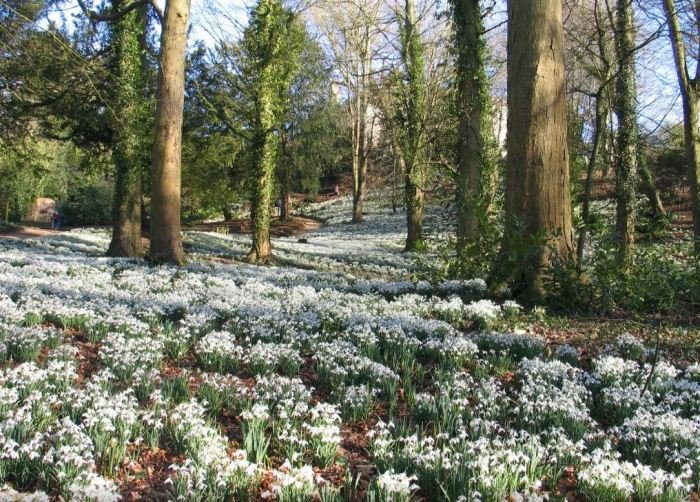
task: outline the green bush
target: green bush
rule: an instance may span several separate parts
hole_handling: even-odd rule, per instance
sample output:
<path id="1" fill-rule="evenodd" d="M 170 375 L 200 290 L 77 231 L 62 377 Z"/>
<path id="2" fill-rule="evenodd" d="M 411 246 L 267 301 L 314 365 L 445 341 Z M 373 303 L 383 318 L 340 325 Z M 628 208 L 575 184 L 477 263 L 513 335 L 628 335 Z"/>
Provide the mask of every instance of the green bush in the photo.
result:
<path id="1" fill-rule="evenodd" d="M 688 250 L 670 243 L 642 245 L 637 246 L 633 265 L 626 269 L 621 269 L 618 264 L 616 244 L 611 240 L 605 240 L 596 247 L 592 257 L 580 269 L 574 263 L 555 264 L 552 268 L 548 289 L 551 293 L 552 306 L 560 310 L 601 312 L 620 311 L 642 314 L 670 314 L 697 311 L 700 304 L 700 268 L 694 264 Z"/>
<path id="2" fill-rule="evenodd" d="M 60 206 L 59 211 L 62 216 L 62 224 L 72 226 L 101 225 L 110 225 L 112 220 L 113 186 L 110 182 L 103 180 L 97 180 L 77 187 L 69 196 L 68 200 Z"/>

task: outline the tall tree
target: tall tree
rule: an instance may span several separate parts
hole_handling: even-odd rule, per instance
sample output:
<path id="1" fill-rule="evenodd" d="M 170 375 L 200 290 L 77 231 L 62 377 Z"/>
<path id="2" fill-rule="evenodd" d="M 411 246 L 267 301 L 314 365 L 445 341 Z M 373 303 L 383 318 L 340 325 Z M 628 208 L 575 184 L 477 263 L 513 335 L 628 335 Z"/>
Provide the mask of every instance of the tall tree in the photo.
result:
<path id="1" fill-rule="evenodd" d="M 113 98 L 109 104 L 112 126 L 114 130 L 112 156 L 116 171 L 112 240 L 107 251 L 107 255 L 131 257 L 143 255 L 141 235 L 141 213 L 142 177 L 144 173 L 147 156 L 146 152 L 150 143 L 144 133 L 144 124 L 148 124 L 149 109 L 146 100 L 146 54 L 147 7 L 143 6 L 126 14 L 115 22 L 112 28 L 112 40 L 114 64 L 112 70 L 112 88 Z M 113 1 L 113 7 L 117 10 L 121 8 L 121 1 Z"/>
<path id="2" fill-rule="evenodd" d="M 151 171 L 151 240 L 149 256 L 154 262 L 166 262 L 181 264 L 185 261 L 182 244 L 180 214 L 182 134 L 184 99 L 186 50 L 190 8 L 190 0 L 168 0 L 165 7 L 162 27 L 155 121 L 155 131 Z"/>
<path id="3" fill-rule="evenodd" d="M 289 88 L 299 66 L 299 58 L 303 42 L 303 29 L 294 13 L 283 7 L 280 0 L 259 0 L 251 12 L 250 23 L 243 36 L 243 73 L 246 82 L 251 86 L 250 91 L 252 102 L 250 145 L 254 174 L 251 214 L 252 226 L 252 248 L 247 257 L 250 262 L 265 263 L 272 259 L 272 249 L 270 239 L 270 211 L 279 143 L 279 130 L 286 111 Z"/>
<path id="4" fill-rule="evenodd" d="M 693 214 L 693 224 L 695 244 L 694 249 L 696 254 L 700 256 L 700 133 L 699 129 L 700 122 L 698 116 L 700 92 L 700 64 L 696 64 L 695 76 L 691 76 L 688 64 L 685 44 L 678 11 L 674 0 L 663 0 L 663 5 L 668 25 L 669 33 L 672 45 L 677 76 L 683 105 L 684 127 L 684 140 Z M 695 38 L 700 45 L 700 2 L 695 1 L 690 8 L 694 23 L 693 30 Z"/>
<path id="5" fill-rule="evenodd" d="M 457 185 L 456 196 L 458 249 L 463 250 L 468 243 L 472 242 L 478 237 L 480 225 L 486 218 L 493 188 L 490 182 L 496 169 L 496 164 L 491 119 L 490 87 L 486 71 L 486 48 L 480 0 L 452 0 L 450 4 L 454 31 L 455 68 L 456 76 L 456 107 L 459 123 L 459 132 L 457 142 Z"/>
<path id="6" fill-rule="evenodd" d="M 617 151 L 616 174 L 616 234 L 618 242 L 618 263 L 625 268 L 633 259 L 634 251 L 636 214 L 634 205 L 637 191 L 637 153 L 638 131 L 636 111 L 636 85 L 634 51 L 635 47 L 635 35 L 633 5 L 632 0 L 617 0 L 616 11 L 615 43 L 618 68 L 615 84 L 614 110 L 617 117 Z"/>
<path id="7" fill-rule="evenodd" d="M 567 143 L 564 50 L 561 0 L 509 0 L 508 5 L 508 118 L 506 192 L 506 226 L 501 258 L 516 257 L 510 264 L 505 261 L 508 277 L 515 291 L 528 294 L 531 298 L 540 298 L 545 294 L 544 282 L 548 266 L 557 260 L 575 260 L 574 254 Z"/>
<path id="8" fill-rule="evenodd" d="M 407 216 L 407 236 L 404 251 L 414 251 L 422 241 L 422 224 L 424 208 L 424 190 L 426 163 L 425 120 L 426 105 L 425 101 L 426 83 L 424 60 L 424 48 L 420 38 L 420 29 L 416 18 L 414 0 L 405 0 L 404 10 L 400 15 L 402 22 L 400 29 L 401 52 L 404 74 L 400 88 L 400 100 L 401 106 L 398 112 L 398 122 L 404 126 L 399 128 L 399 146 L 403 159 L 405 184 L 404 193 Z"/>

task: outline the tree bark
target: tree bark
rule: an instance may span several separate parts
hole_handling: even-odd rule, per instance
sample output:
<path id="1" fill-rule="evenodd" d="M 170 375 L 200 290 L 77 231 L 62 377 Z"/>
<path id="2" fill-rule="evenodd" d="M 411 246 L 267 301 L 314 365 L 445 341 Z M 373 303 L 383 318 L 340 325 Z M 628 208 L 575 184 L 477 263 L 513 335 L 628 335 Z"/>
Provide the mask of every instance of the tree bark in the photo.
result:
<path id="1" fill-rule="evenodd" d="M 453 0 L 453 21 L 455 29 L 456 67 L 459 131 L 457 155 L 458 166 L 456 199 L 457 215 L 457 238 L 458 250 L 462 250 L 479 236 L 480 223 L 486 219 L 490 194 L 484 193 L 490 186 L 489 181 L 483 179 L 484 175 L 490 176 L 495 169 L 494 160 L 487 151 L 492 141 L 490 130 L 491 113 L 489 99 L 489 83 L 485 67 L 486 46 L 483 37 L 484 30 L 479 0 Z"/>
<path id="2" fill-rule="evenodd" d="M 637 143 L 638 139 L 636 109 L 636 87 L 634 53 L 635 45 L 635 36 L 632 0 L 617 0 L 616 39 L 616 52 L 618 64 L 618 72 L 616 81 L 615 111 L 617 118 L 617 157 L 615 177 L 616 181 L 616 234 L 618 242 L 618 264 L 625 269 L 632 263 L 634 255 L 636 213 L 634 204 L 636 199 L 638 170 L 637 161 Z"/>
<path id="3" fill-rule="evenodd" d="M 515 291 L 537 300 L 545 295 L 544 281 L 549 267 L 555 261 L 575 261 L 573 238 L 567 140 L 564 52 L 564 41 L 562 21 L 562 6 L 560 0 L 509 0 L 508 5 L 509 32 L 508 37 L 508 120 L 506 194 L 506 226 L 501 257 L 509 269 L 504 271 Z M 518 256 L 515 261 L 507 262 L 511 256 Z M 497 269 L 496 274 L 504 273 Z"/>
<path id="4" fill-rule="evenodd" d="M 124 257 L 143 256 L 143 248 L 141 236 L 141 183 L 142 175 L 145 170 L 145 156 L 146 143 L 143 137 L 143 124 L 147 122 L 147 106 L 145 100 L 145 41 L 147 21 L 146 6 L 129 12 L 116 21 L 113 27 L 112 42 L 114 44 L 113 97 L 111 105 L 115 142 L 112 155 L 113 162 L 116 168 L 116 177 L 113 210 L 113 221 L 112 238 L 107 252 L 107 256 Z M 119 10 L 119 2 L 115 2 Z"/>
<path id="5" fill-rule="evenodd" d="M 361 223 L 363 220 L 363 207 L 366 184 L 366 180 L 368 163 L 368 143 L 372 138 L 368 139 L 367 122 L 368 104 L 365 89 L 358 89 L 356 98 L 356 112 L 353 137 L 353 156 L 352 160 L 353 166 L 353 210 L 352 223 Z"/>
<path id="6" fill-rule="evenodd" d="M 247 56 L 252 62 L 250 75 L 253 100 L 252 140 L 251 144 L 255 178 L 252 200 L 251 216 L 252 224 L 252 248 L 246 257 L 249 262 L 263 264 L 272 262 L 272 248 L 270 237 L 272 198 L 280 144 L 278 133 L 285 113 L 285 98 L 298 67 L 301 50 L 299 29 L 293 14 L 285 8 L 279 0 L 260 0 L 251 12 L 249 28 L 244 35 L 244 45 L 248 48 Z"/>
<path id="7" fill-rule="evenodd" d="M 403 112 L 405 127 L 399 134 L 403 144 L 401 150 L 405 164 L 405 196 L 407 215 L 407 236 L 404 251 L 415 251 L 423 241 L 423 231 L 422 227 L 424 208 L 425 159 L 426 157 L 424 136 L 425 90 L 424 48 L 420 39 L 420 34 L 415 15 L 413 0 L 405 0 L 404 23 L 401 34 L 402 42 L 401 52 L 406 76 L 404 93 L 405 101 Z"/>
<path id="8" fill-rule="evenodd" d="M 283 221 L 287 221 L 291 218 L 292 208 L 292 201 L 291 194 L 288 188 L 283 190 L 281 200 L 282 204 L 281 209 L 280 219 Z"/>
<path id="9" fill-rule="evenodd" d="M 287 154 L 288 140 L 287 132 L 282 132 L 280 139 L 280 150 L 278 165 L 278 176 L 281 187 L 280 201 L 281 201 L 280 213 L 279 217 L 281 221 L 286 221 L 290 218 L 291 212 L 291 196 L 292 172 L 292 158 Z"/>
<path id="10" fill-rule="evenodd" d="M 610 175 L 611 167 L 614 172 L 614 167 L 616 163 L 615 141 L 613 119 L 614 115 L 611 95 L 608 98 L 608 115 L 606 118 L 605 146 L 604 151 L 605 157 L 601 175 L 604 180 L 608 179 Z"/>
<path id="11" fill-rule="evenodd" d="M 374 118 L 373 116 L 369 125 L 369 90 L 371 82 L 372 62 L 372 42 L 370 32 L 373 27 L 363 24 L 356 27 L 357 33 L 357 43 L 359 47 L 355 72 L 357 84 L 355 90 L 354 103 L 351 108 L 354 121 L 353 144 L 353 210 L 352 223 L 361 223 L 363 219 L 363 210 L 370 153 L 372 147 Z"/>
<path id="12" fill-rule="evenodd" d="M 107 256 L 118 257 L 136 257 L 143 256 L 143 247 L 141 235 L 141 211 L 140 200 L 142 188 L 140 178 L 134 179 L 131 173 L 118 170 L 116 176 L 115 188 L 114 217 L 112 236 L 107 252 Z"/>
<path id="13" fill-rule="evenodd" d="M 277 159 L 276 137 L 272 132 L 275 120 L 273 110 L 269 104 L 273 98 L 268 95 L 260 95 L 259 100 L 259 111 L 256 120 L 257 137 L 253 142 L 256 181 L 254 187 L 251 210 L 252 236 L 252 247 L 247 256 L 247 261 L 260 264 L 269 263 L 272 259 L 272 249 L 270 237 L 270 229 L 273 182 L 274 172 Z M 269 85 L 263 83 L 259 86 L 261 94 L 269 91 Z"/>
<path id="14" fill-rule="evenodd" d="M 166 4 L 162 29 L 160 63 L 158 77 L 155 134 L 152 161 L 151 237 L 149 256 L 156 263 L 167 262 L 181 265 L 184 261 L 184 254 L 182 244 L 180 214 L 182 129 L 184 100 L 185 60 L 190 8 L 190 0 L 168 0 Z"/>
<path id="15" fill-rule="evenodd" d="M 684 126 L 684 140 L 692 207 L 694 238 L 695 242 L 694 249 L 696 255 L 700 255 L 700 138 L 698 113 L 699 101 L 700 64 L 696 68 L 696 74 L 692 79 L 687 65 L 685 43 L 684 45 L 681 28 L 674 0 L 664 0 L 663 3 L 668 25 L 672 45 L 677 76 L 683 104 Z M 700 3 L 695 2 L 695 15 L 696 35 L 700 35 Z"/>

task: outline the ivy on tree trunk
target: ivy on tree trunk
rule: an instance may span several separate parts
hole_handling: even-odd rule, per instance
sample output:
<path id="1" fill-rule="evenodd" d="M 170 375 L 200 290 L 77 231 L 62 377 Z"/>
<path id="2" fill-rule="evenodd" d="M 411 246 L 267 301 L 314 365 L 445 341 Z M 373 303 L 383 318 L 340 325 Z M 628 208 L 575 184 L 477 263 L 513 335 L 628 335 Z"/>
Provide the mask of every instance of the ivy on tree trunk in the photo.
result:
<path id="1" fill-rule="evenodd" d="M 423 239 L 422 227 L 424 207 L 424 192 L 426 161 L 425 150 L 425 95 L 426 81 L 424 63 L 424 50 L 414 10 L 413 0 L 405 0 L 405 8 L 403 14 L 403 23 L 400 34 L 401 40 L 401 54 L 405 75 L 400 90 L 401 94 L 399 102 L 403 105 L 398 115 L 398 140 L 405 165 L 405 199 L 407 214 L 407 236 L 404 251 L 415 251 Z"/>
<path id="2" fill-rule="evenodd" d="M 112 238 L 107 252 L 108 256 L 130 257 L 141 256 L 143 252 L 141 236 L 141 213 L 142 177 L 145 170 L 145 160 L 147 156 L 148 138 L 144 133 L 143 125 L 148 123 L 148 107 L 145 94 L 145 41 L 147 20 L 146 6 L 126 13 L 114 23 L 112 30 L 113 62 L 113 80 L 111 84 L 113 96 L 110 103 L 111 118 L 114 132 L 114 143 L 112 157 L 116 172 L 116 178 L 113 209 L 113 223 Z M 115 2 L 115 7 L 119 9 L 119 2 Z"/>
<path id="3" fill-rule="evenodd" d="M 635 36 L 632 0 L 617 0 L 616 51 L 618 66 L 615 89 L 614 110 L 618 120 L 617 135 L 617 159 L 615 172 L 616 210 L 616 233 L 618 241 L 618 264 L 625 268 L 632 262 L 634 253 L 636 212 L 634 207 L 637 190 L 637 151 L 638 133 L 636 113 L 636 85 L 634 56 Z"/>
<path id="4" fill-rule="evenodd" d="M 288 105 L 285 98 L 294 76 L 298 70 L 303 38 L 303 29 L 293 13 L 284 7 L 279 0 L 259 0 L 252 11 L 249 26 L 246 30 L 242 41 L 244 54 L 244 71 L 252 89 L 252 126 L 250 146 L 252 152 L 254 176 L 251 213 L 252 227 L 252 247 L 247 256 L 248 261 L 255 263 L 269 263 L 272 259 L 272 248 L 270 238 L 271 211 L 273 204 L 274 179 L 278 157 L 279 141 L 279 130 Z"/>
<path id="5" fill-rule="evenodd" d="M 496 173 L 496 146 L 491 127 L 492 109 L 490 99 L 490 87 L 486 69 L 486 44 L 484 38 L 484 28 L 479 0 L 451 0 L 451 7 L 454 30 L 454 44 L 456 56 L 455 68 L 457 85 L 456 106 L 459 123 L 459 129 L 457 149 L 457 186 L 455 198 L 457 210 L 457 230 L 458 248 L 462 250 L 479 236 L 481 223 L 487 221 L 495 191 L 494 180 Z"/>

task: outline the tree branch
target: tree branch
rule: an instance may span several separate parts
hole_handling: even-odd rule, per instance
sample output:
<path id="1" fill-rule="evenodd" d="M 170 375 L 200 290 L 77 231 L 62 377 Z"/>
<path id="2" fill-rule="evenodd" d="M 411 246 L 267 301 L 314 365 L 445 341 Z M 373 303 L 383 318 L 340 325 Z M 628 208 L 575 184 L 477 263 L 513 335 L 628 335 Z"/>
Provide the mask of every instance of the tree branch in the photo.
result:
<path id="1" fill-rule="evenodd" d="M 152 4 L 158 15 L 162 18 L 158 9 L 151 0 L 136 0 L 121 10 L 107 14 L 98 13 L 89 9 L 84 0 L 77 0 L 82 11 L 87 15 L 90 20 L 97 22 L 109 22 L 117 20 L 134 10 L 149 4 Z"/>

